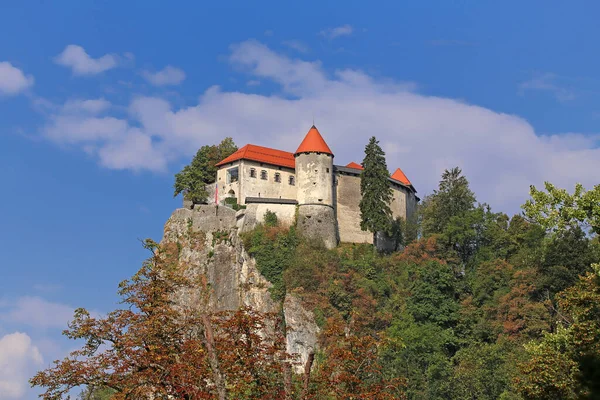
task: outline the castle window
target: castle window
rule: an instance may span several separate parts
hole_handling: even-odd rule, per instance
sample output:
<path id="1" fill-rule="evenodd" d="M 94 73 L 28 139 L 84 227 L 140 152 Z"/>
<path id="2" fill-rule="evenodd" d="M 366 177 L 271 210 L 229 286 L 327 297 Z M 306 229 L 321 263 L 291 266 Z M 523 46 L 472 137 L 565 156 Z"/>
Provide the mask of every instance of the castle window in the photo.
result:
<path id="1" fill-rule="evenodd" d="M 290 185 L 294 186 L 295 184 L 295 177 L 292 175 L 290 175 L 289 178 L 289 185 Z"/>
<path id="2" fill-rule="evenodd" d="M 329 168 L 326 168 L 326 172 L 329 173 Z"/>
<path id="3" fill-rule="evenodd" d="M 238 167 L 236 167 L 227 170 L 227 183 L 234 183 L 238 181 L 238 175 L 239 171 Z"/>
<path id="4" fill-rule="evenodd" d="M 275 173 L 274 179 L 276 181 L 274 182 L 281 183 L 281 174 L 279 173 Z"/>
<path id="5" fill-rule="evenodd" d="M 266 180 L 268 179 L 268 175 L 266 170 L 261 170 L 261 178 L 262 180 Z"/>
<path id="6" fill-rule="evenodd" d="M 250 171 L 250 177 L 252 178 L 256 178 L 256 170 L 255 168 L 251 168 Z"/>

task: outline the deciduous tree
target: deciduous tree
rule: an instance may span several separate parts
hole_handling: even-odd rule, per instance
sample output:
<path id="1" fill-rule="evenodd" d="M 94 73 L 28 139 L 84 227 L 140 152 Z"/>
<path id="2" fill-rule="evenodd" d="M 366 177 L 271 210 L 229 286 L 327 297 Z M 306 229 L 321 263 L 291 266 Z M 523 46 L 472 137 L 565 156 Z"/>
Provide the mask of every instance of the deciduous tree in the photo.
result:
<path id="1" fill-rule="evenodd" d="M 183 304 L 175 300 L 175 294 L 182 290 L 200 291 L 200 297 L 205 295 L 206 285 L 201 281 L 192 281 L 178 260 L 179 250 L 176 245 L 161 247 L 148 240 L 145 245 L 155 253 L 131 279 L 120 283 L 119 292 L 126 307 L 110 312 L 104 317 L 94 317 L 84 309 L 76 310 L 74 319 L 63 333 L 69 338 L 84 341 L 82 348 L 73 352 L 63 360 L 54 362 L 54 366 L 35 375 L 30 381 L 32 385 L 47 388 L 41 398 L 51 400 L 64 398 L 74 387 L 86 385 L 91 388 L 106 388 L 114 391 L 113 399 L 224 399 L 228 398 L 269 399 L 283 399 L 282 368 L 291 361 L 278 330 L 267 328 L 275 326 L 277 316 L 257 312 L 247 308 L 228 312 L 212 313 L 196 304 Z"/>
<path id="2" fill-rule="evenodd" d="M 186 165 L 180 172 L 175 175 L 174 196 L 183 193 L 186 200 L 192 201 L 193 204 L 197 204 L 206 203 L 208 192 L 205 185 L 215 183 L 217 170 L 216 164 L 233 153 L 238 149 L 232 138 L 228 137 L 223 140 L 219 145 L 214 145 L 210 146 L 206 145 L 200 148 L 192 160 L 190 164 Z"/>

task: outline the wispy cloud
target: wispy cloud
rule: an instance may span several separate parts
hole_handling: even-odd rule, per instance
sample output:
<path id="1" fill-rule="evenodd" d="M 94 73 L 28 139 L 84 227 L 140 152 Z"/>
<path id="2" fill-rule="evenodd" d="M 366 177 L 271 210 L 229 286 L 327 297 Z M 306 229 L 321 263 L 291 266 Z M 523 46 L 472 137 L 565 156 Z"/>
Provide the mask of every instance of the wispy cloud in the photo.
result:
<path id="1" fill-rule="evenodd" d="M 118 63 L 118 56 L 111 54 L 107 54 L 98 58 L 93 58 L 87 53 L 83 47 L 71 44 L 66 47 L 61 54 L 55 57 L 55 62 L 60 65 L 71 68 L 73 75 L 83 76 L 90 75 L 95 75 L 116 67 Z"/>
<path id="2" fill-rule="evenodd" d="M 529 80 L 519 84 L 519 93 L 523 94 L 527 91 L 544 91 L 553 95 L 558 101 L 565 102 L 573 100 L 576 98 L 574 91 L 570 88 L 564 86 L 559 83 L 560 77 L 553 73 L 543 73 L 545 74 L 538 75 Z"/>
<path id="3" fill-rule="evenodd" d="M 10 302 L 6 301 L 0 305 L 0 320 L 4 323 L 18 324 L 18 325 L 44 329 L 47 328 L 66 328 L 68 322 L 72 319 L 74 308 L 64 304 L 52 302 L 38 296 L 24 296 Z"/>
<path id="4" fill-rule="evenodd" d="M 14 95 L 23 92 L 34 84 L 34 78 L 30 75 L 26 75 L 19 69 L 15 67 L 9 62 L 0 62 L 0 95 Z"/>
<path id="5" fill-rule="evenodd" d="M 63 288 L 63 286 L 59 284 L 47 283 L 39 283 L 33 285 L 33 289 L 39 292 L 46 293 L 55 293 L 61 291 Z"/>
<path id="6" fill-rule="evenodd" d="M 299 52 L 300 53 L 308 53 L 310 50 L 309 46 L 303 42 L 298 40 L 289 40 L 287 41 L 283 41 L 282 44 L 290 48 Z"/>
<path id="7" fill-rule="evenodd" d="M 328 39 L 334 39 L 343 36 L 347 36 L 352 34 L 354 30 L 352 26 L 348 24 L 332 28 L 325 29 L 319 32 L 320 35 Z"/>
<path id="8" fill-rule="evenodd" d="M 142 71 L 142 76 L 149 82 L 153 85 L 158 86 L 177 85 L 181 83 L 185 80 L 186 76 L 185 72 L 178 68 L 168 65 L 163 69 L 159 71 L 153 73 L 149 71 Z"/>

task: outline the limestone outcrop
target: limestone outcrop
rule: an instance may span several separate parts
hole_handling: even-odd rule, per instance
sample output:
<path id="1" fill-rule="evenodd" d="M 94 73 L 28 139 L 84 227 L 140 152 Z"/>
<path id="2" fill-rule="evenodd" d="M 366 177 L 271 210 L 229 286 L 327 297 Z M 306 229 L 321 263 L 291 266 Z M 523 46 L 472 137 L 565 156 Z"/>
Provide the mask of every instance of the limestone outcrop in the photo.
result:
<path id="1" fill-rule="evenodd" d="M 282 306 L 273 300 L 269 291 L 272 284 L 260 274 L 255 261 L 246 251 L 238 234 L 239 225 L 235 210 L 225 207 L 216 207 L 212 205 L 195 206 L 194 209 L 176 209 L 166 223 L 161 244 L 176 243 L 180 245 L 180 261 L 188 265 L 189 274 L 202 274 L 207 278 L 210 289 L 209 308 L 213 311 L 235 310 L 243 306 L 248 306 L 261 312 L 278 312 Z M 301 301 L 292 294 L 287 294 L 283 304 L 283 312 L 287 328 L 287 348 L 289 353 L 297 353 L 301 364 L 298 368 L 299 373 L 311 352 L 315 351 L 319 329 L 315 323 L 313 313 L 303 307 Z M 188 305 L 197 303 L 200 307 L 199 295 L 193 291 L 178 293 L 178 300 Z"/>

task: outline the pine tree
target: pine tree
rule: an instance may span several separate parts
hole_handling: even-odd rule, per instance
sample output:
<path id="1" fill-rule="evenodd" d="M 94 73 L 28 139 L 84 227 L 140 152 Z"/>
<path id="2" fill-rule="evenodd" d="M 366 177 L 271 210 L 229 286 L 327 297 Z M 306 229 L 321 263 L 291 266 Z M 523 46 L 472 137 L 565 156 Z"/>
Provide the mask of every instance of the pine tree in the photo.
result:
<path id="1" fill-rule="evenodd" d="M 389 205 L 392 199 L 392 190 L 389 183 L 389 171 L 388 171 L 384 153 L 375 137 L 371 137 L 365 149 L 365 157 L 363 161 L 363 170 L 361 174 L 361 192 L 362 198 L 359 205 L 361 213 L 361 229 L 365 231 L 367 230 L 373 233 L 374 237 L 374 244 L 376 245 L 377 232 L 382 232 L 389 233 L 392 225 L 392 213 Z"/>
<path id="2" fill-rule="evenodd" d="M 424 199 L 421 207 L 422 213 L 422 220 L 423 234 L 427 236 L 438 233 L 443 233 L 453 217 L 459 217 L 469 211 L 474 209 L 476 200 L 474 193 L 470 190 L 467 178 L 463 176 L 460 168 L 456 167 L 449 170 L 445 170 L 439 183 L 438 189 Z"/>

